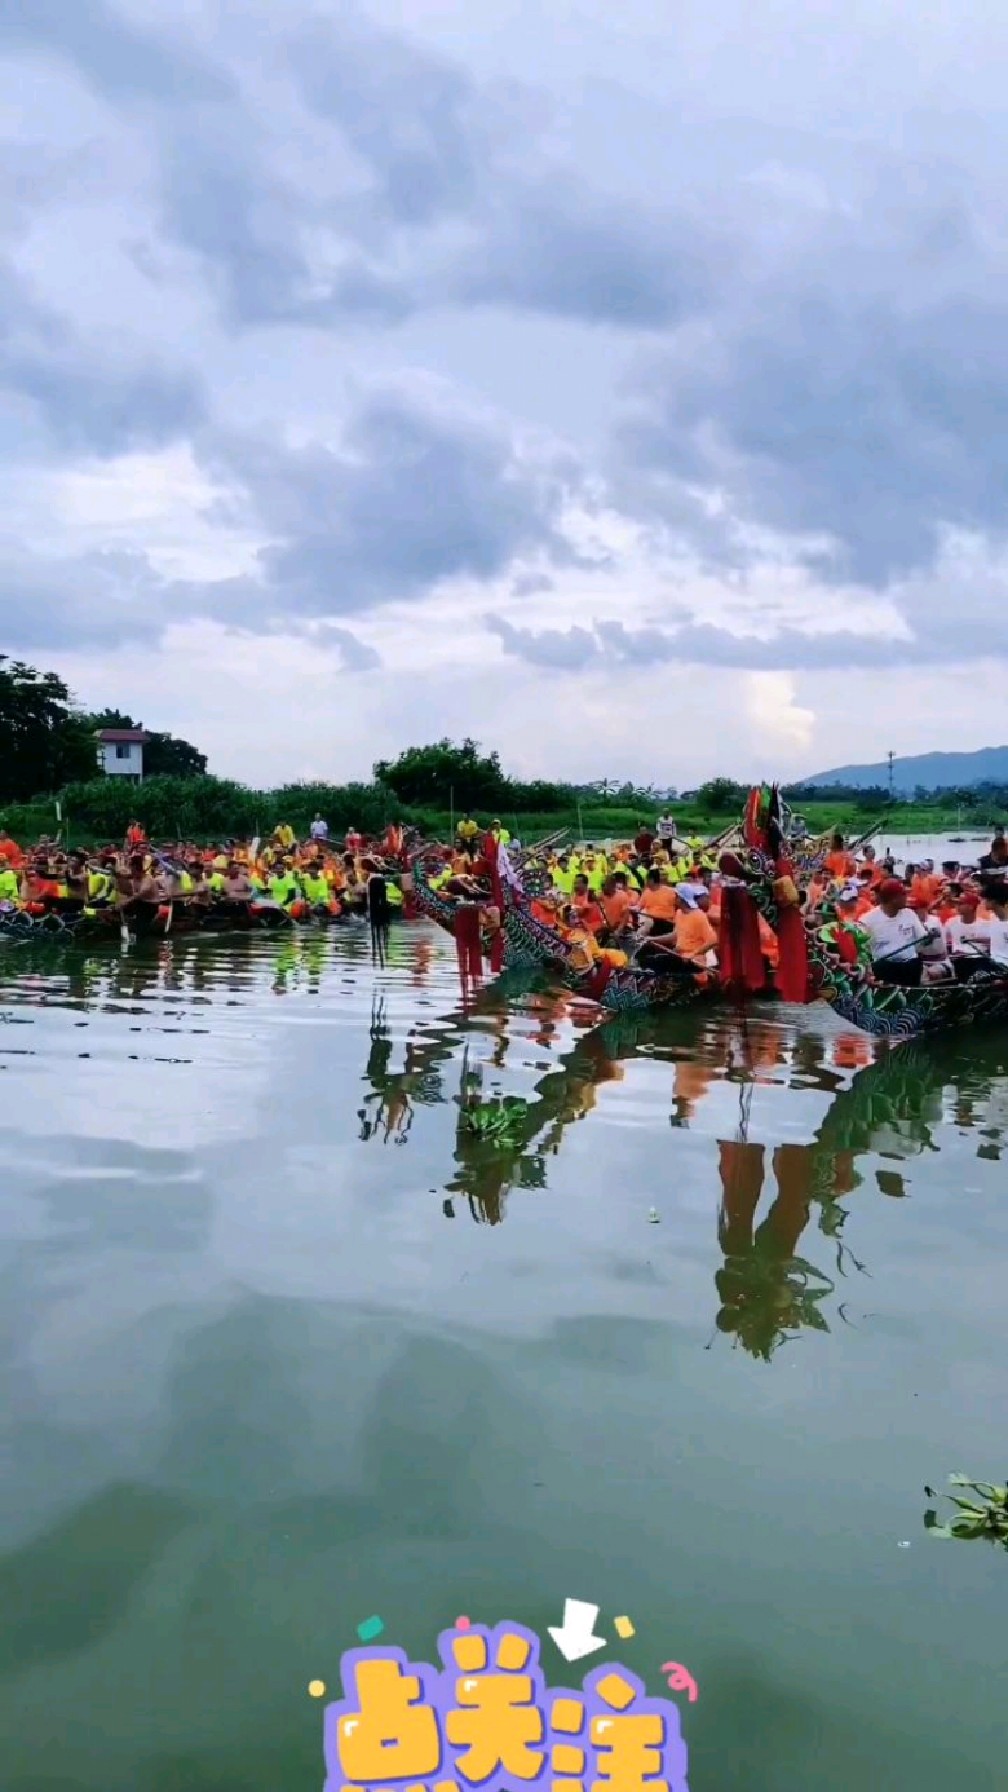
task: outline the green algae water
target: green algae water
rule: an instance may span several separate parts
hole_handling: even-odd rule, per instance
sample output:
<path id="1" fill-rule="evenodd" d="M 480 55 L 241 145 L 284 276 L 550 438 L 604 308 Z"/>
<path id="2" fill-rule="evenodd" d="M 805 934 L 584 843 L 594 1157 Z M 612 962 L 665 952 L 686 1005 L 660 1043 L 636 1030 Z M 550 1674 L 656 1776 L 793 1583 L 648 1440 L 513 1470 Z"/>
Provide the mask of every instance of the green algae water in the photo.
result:
<path id="1" fill-rule="evenodd" d="M 421 1661 L 456 1616 L 517 1619 L 541 1634 L 549 1679 L 572 1683 L 546 1637 L 569 1596 L 630 1617 L 636 1634 L 609 1652 L 662 1693 L 661 1662 L 685 1662 L 700 1692 L 683 1710 L 692 1792 L 936 1792 L 1006 1783 L 1004 1630 L 1008 1558 L 926 1535 L 924 1487 L 955 1471 L 1005 1478 L 1008 1036 L 979 1033 L 882 1057 L 819 1011 L 695 1012 L 598 1026 L 568 998 L 515 974 L 462 1002 L 452 943 L 420 924 L 394 930 L 386 963 L 375 964 L 367 932 L 177 942 L 90 957 L 7 951 L 0 958 L 0 1096 L 3 1383 L 0 1501 L 0 1787 L 19 1792 L 320 1792 L 323 1708 L 306 1691 L 316 1677 L 337 1697 L 339 1659 L 367 1617 Z M 516 1098 L 499 1138 L 465 1124 L 475 1098 Z"/>

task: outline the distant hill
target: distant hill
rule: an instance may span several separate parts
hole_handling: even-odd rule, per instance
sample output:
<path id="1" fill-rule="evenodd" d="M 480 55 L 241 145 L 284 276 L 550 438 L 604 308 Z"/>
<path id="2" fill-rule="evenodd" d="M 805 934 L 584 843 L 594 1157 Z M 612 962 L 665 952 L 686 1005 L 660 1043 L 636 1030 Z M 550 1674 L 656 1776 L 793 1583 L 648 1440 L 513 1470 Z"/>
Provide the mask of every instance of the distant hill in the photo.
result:
<path id="1" fill-rule="evenodd" d="M 895 759 L 893 770 L 893 787 L 898 793 L 911 795 L 918 786 L 929 790 L 953 786 L 964 788 L 986 782 L 1008 784 L 1008 746 L 986 748 L 971 752 L 937 752 Z M 888 762 L 848 765 L 819 773 L 800 781 L 807 786 L 849 785 L 858 788 L 887 787 L 889 774 Z"/>

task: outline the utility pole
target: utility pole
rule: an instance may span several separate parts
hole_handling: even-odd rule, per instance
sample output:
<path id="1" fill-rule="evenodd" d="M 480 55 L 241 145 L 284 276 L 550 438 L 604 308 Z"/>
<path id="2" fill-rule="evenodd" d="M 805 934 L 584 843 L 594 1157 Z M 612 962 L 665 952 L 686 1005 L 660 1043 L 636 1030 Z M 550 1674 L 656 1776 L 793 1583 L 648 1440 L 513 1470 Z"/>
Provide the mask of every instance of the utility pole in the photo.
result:
<path id="1" fill-rule="evenodd" d="M 888 762 L 888 795 L 891 806 L 893 800 L 894 760 L 894 752 L 890 749 L 887 756 Z"/>

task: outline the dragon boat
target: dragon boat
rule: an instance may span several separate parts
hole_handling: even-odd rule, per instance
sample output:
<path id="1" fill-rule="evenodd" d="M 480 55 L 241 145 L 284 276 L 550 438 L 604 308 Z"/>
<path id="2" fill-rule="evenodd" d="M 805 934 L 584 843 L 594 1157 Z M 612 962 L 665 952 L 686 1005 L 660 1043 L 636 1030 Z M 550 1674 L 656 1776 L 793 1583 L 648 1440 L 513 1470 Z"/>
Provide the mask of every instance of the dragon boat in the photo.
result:
<path id="1" fill-rule="evenodd" d="M 298 900 L 287 907 L 267 900 L 238 901 L 215 895 L 208 901 L 192 901 L 184 897 L 164 902 L 133 900 L 124 906 L 114 903 L 95 907 L 79 901 L 55 899 L 27 907 L 8 902 L 0 903 L 0 942 L 43 943 L 66 946 L 120 943 L 126 933 L 132 940 L 197 934 L 218 935 L 334 926 L 355 918 L 369 919 L 382 930 L 411 908 L 404 893 L 401 901 L 389 901 L 389 885 L 408 887 L 403 863 L 371 855 L 368 860 L 369 882 L 343 901 L 337 913 Z M 175 869 L 170 856 L 158 852 L 157 859 L 168 870 Z"/>
<path id="2" fill-rule="evenodd" d="M 630 964 L 621 968 L 601 961 L 587 971 L 579 964 L 576 949 L 556 930 L 534 916 L 524 892 L 520 894 L 509 881 L 503 884 L 503 924 L 511 964 L 538 965 L 558 976 L 568 990 L 612 1013 L 629 1013 L 658 1008 L 678 1007 L 720 993 L 717 973 L 682 966 L 665 975 Z"/>
<path id="3" fill-rule="evenodd" d="M 0 939 L 12 942 L 47 942 L 58 945 L 91 945 L 120 942 L 125 929 L 133 939 L 202 934 L 212 935 L 284 930 L 306 925 L 333 924 L 344 918 L 323 913 L 299 918 L 277 905 L 215 901 L 205 905 L 189 905 L 182 902 L 166 904 L 137 901 L 123 909 L 115 905 L 92 910 L 66 903 L 53 903 L 36 915 L 13 905 L 0 906 Z"/>
<path id="4" fill-rule="evenodd" d="M 979 962 L 964 982 L 950 978 L 908 987 L 886 983 L 874 976 L 870 943 L 858 924 L 841 921 L 828 906 L 810 911 L 803 899 L 812 875 L 822 862 L 824 842 L 809 839 L 796 830 L 776 786 L 762 786 L 751 793 L 736 846 L 720 859 L 726 879 L 722 895 L 721 974 L 729 983 L 755 994 L 763 988 L 757 915 L 762 915 L 777 936 L 781 956 L 776 978 L 778 993 L 787 1000 L 805 1004 L 822 1001 L 847 1023 L 869 1034 L 894 1040 L 925 1037 L 978 1022 L 1002 1022 L 1008 1019 L 1008 969 Z"/>
<path id="5" fill-rule="evenodd" d="M 679 963 L 674 970 L 662 973 L 631 964 L 621 967 L 601 962 L 586 970 L 578 961 L 577 947 L 533 913 L 532 904 L 549 881 L 536 860 L 561 842 L 558 834 L 524 852 L 500 854 L 491 848 L 483 876 L 469 880 L 475 886 L 470 896 L 451 896 L 433 888 L 427 875 L 427 854 L 421 850 L 412 861 L 414 888 L 418 910 L 455 937 L 462 976 L 478 979 L 487 963 L 492 974 L 515 968 L 538 969 L 559 979 L 572 993 L 614 1015 L 680 1006 L 721 993 L 717 973 Z"/>

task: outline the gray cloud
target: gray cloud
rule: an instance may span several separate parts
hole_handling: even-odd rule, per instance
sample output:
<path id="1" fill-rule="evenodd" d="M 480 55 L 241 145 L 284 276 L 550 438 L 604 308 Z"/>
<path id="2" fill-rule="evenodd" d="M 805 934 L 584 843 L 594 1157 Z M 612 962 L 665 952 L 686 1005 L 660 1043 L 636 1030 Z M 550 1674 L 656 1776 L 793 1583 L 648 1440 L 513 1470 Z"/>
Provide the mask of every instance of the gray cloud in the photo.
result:
<path id="1" fill-rule="evenodd" d="M 342 655 L 343 669 L 350 672 L 365 672 L 379 669 L 383 663 L 381 655 L 373 648 L 359 639 L 352 631 L 328 622 L 316 626 L 315 633 L 327 648 L 337 648 Z"/>
<path id="2" fill-rule="evenodd" d="M 542 549 L 557 559 L 572 558 L 556 522 L 574 468 L 561 462 L 535 467 L 517 457 L 508 433 L 460 413 L 440 411 L 394 389 L 374 392 L 348 422 L 339 449 L 315 445 L 288 449 L 264 438 L 215 436 L 202 448 L 209 468 L 242 485 L 258 527 L 274 541 L 261 555 L 265 581 L 263 601 L 282 601 L 289 613 L 346 615 L 388 599 L 408 597 L 450 577 L 490 578 L 505 569 L 517 555 Z"/>
<path id="3" fill-rule="evenodd" d="M 350 629 L 325 621 L 287 616 L 282 594 L 245 577 L 206 583 L 164 578 L 142 554 L 123 552 L 41 558 L 9 549 L 0 551 L 0 639 L 10 652 L 97 649 L 107 651 L 138 644 L 154 647 L 170 625 L 209 619 L 240 635 L 276 632 L 304 633 L 326 653 L 339 653 L 342 670 L 348 673 L 370 672 L 383 664 L 379 653 Z"/>
<path id="4" fill-rule="evenodd" d="M 461 68 L 344 10 L 321 27 L 292 37 L 288 56 L 306 99 L 316 113 L 336 124 L 362 165 L 370 172 L 386 215 L 407 226 L 427 225 L 447 215 L 468 213 L 481 195 L 490 150 L 478 91 Z"/>
<path id="5" fill-rule="evenodd" d="M 954 127 L 914 100 L 911 56 L 903 135 L 886 143 L 851 89 L 843 131 L 818 124 L 823 91 L 812 83 L 790 123 L 771 122 L 752 78 L 752 115 L 724 115 L 695 67 L 648 109 L 632 91 L 588 90 L 566 101 L 481 77 L 433 48 L 386 33 L 346 7 L 323 19 L 314 6 L 185 9 L 164 33 L 106 0 L 9 0 L 0 7 L 0 49 L 46 93 L 47 63 L 73 69 L 104 101 L 110 131 L 94 140 L 96 107 L 79 95 L 90 173 L 61 191 L 60 158 L 78 155 L 72 128 L 45 169 L 21 149 L 0 189 L 0 226 L 19 239 L 20 266 L 0 267 L 0 424 L 25 460 L 112 454 L 180 439 L 242 494 L 242 519 L 265 538 L 257 578 L 167 587 L 142 562 L 115 557 L 67 563 L 66 639 L 153 639 L 167 615 L 211 615 L 265 629 L 355 614 L 387 599 L 419 596 L 443 578 L 492 579 L 528 555 L 543 570 L 516 577 L 516 595 L 549 590 L 550 565 L 572 558 L 559 525 L 563 496 L 585 491 L 582 467 L 520 455 L 508 430 L 391 390 L 366 398 L 339 428 L 347 340 L 364 365 L 427 352 L 441 328 L 446 366 L 476 382 L 500 350 L 493 320 L 472 324 L 452 364 L 459 311 L 501 306 L 519 314 L 511 354 L 562 341 L 557 319 L 612 328 L 571 333 L 570 365 L 547 383 L 550 404 L 582 376 L 601 391 L 620 386 L 625 343 L 641 345 L 637 375 L 607 468 L 607 493 L 633 517 L 664 521 L 686 558 L 746 574 L 775 530 L 826 585 L 858 581 L 885 592 L 913 630 L 911 642 L 785 629 L 762 643 L 667 612 L 657 627 L 521 628 L 498 615 L 487 623 L 512 657 L 569 670 L 684 660 L 734 667 L 900 665 L 1008 651 L 1004 581 L 993 566 L 1008 458 L 1008 301 L 1000 219 L 1000 156 L 985 144 L 990 111 Z M 124 215 L 152 297 L 132 335 L 84 331 L 58 247 L 59 209 L 117 202 L 116 177 L 126 163 Z M 269 411 L 255 391 L 235 397 L 261 343 L 300 352 L 304 325 L 329 332 L 307 429 L 292 398 L 290 445 L 232 421 Z M 62 610 L 54 569 L 21 582 L 55 644 Z M 57 304 L 40 303 L 20 268 L 43 269 L 48 231 Z M 181 347 L 170 299 L 184 287 L 186 328 L 207 296 L 216 301 Z M 948 525 L 976 533 L 975 564 L 945 552 Z M 124 242 L 96 230 L 102 277 L 115 278 Z M 364 670 L 372 651 L 347 633 L 344 660 Z M 239 339 L 234 324 L 286 326 L 267 338 Z M 259 31 L 268 25 L 273 63 L 262 64 Z M 809 535 L 835 539 L 835 555 L 807 545 Z M 740 13 L 736 79 L 746 54 Z"/>
<path id="6" fill-rule="evenodd" d="M 136 28 L 105 0 L 4 0 L 0 10 L 0 53 L 40 56 L 70 65 L 94 88 L 110 100 L 137 98 L 186 102 L 224 98 L 231 90 L 229 81 L 210 64 L 166 35 Z"/>
<path id="7" fill-rule="evenodd" d="M 108 454 L 172 440 L 196 427 L 205 415 L 202 384 L 192 372 L 158 362 L 153 356 L 132 353 L 116 340 L 91 341 L 75 332 L 72 323 L 36 301 L 11 266 L 0 261 L 0 390 L 27 406 L 48 432 L 52 445 L 62 450 Z"/>
<path id="8" fill-rule="evenodd" d="M 340 322 L 391 324 L 433 307 L 486 305 L 635 328 L 669 324 L 701 306 L 732 259 L 727 244 L 700 219 L 672 206 L 604 199 L 570 166 L 554 161 L 526 96 L 478 84 L 464 69 L 435 53 L 384 32 L 348 11 L 311 30 L 291 26 L 285 54 L 312 115 L 288 121 L 306 173 L 291 176 L 248 108 L 236 104 L 159 127 L 164 228 L 212 268 L 229 316 L 244 324 L 294 322 L 324 327 Z"/>
<path id="9" fill-rule="evenodd" d="M 160 603 L 165 589 L 143 557 L 125 554 L 97 553 L 77 556 L 40 558 L 10 548 L 0 552 L 0 638 L 8 651 L 51 650 L 54 656 L 61 650 L 89 647 L 110 650 L 127 641 L 156 643 L 169 619 Z"/>
<path id="10" fill-rule="evenodd" d="M 763 294 L 758 313 L 725 314 L 669 351 L 659 351 L 642 374 L 633 415 L 622 444 L 633 465 L 726 491 L 736 511 L 787 532 L 831 534 L 841 549 L 834 563 L 820 562 L 827 575 L 882 587 L 895 576 L 933 561 L 942 525 L 1003 531 L 1008 460 L 1008 315 L 1005 303 L 949 297 L 902 314 L 880 297 L 870 303 L 844 294 L 838 268 L 832 291 Z"/>
<path id="11" fill-rule="evenodd" d="M 565 630 L 518 627 L 494 613 L 485 618 L 487 629 L 498 637 L 506 654 L 532 665 L 570 671 L 598 668 L 646 668 L 667 663 L 702 664 L 740 670 L 848 670 L 873 667 L 899 667 L 949 658 L 954 650 L 957 659 L 981 658 L 992 650 L 990 632 L 985 624 L 948 625 L 923 631 L 909 641 L 837 631 L 818 635 L 786 628 L 765 639 L 735 633 L 712 625 L 690 624 L 671 629 L 652 626 L 629 628 L 618 620 L 595 620 L 589 629 L 577 625 Z M 1008 619 L 995 643 L 1000 651 L 1008 652 Z"/>
<path id="12" fill-rule="evenodd" d="M 576 671 L 599 661 L 602 657 L 597 636 L 590 631 L 575 626 L 567 630 L 546 629 L 536 630 L 515 626 L 496 614 L 490 613 L 485 618 L 486 627 L 499 638 L 506 653 L 530 664 L 557 670 Z"/>
<path id="13" fill-rule="evenodd" d="M 573 559 L 556 521 L 576 468 L 562 461 L 531 465 L 517 456 L 509 434 L 482 420 L 436 407 L 392 389 L 375 390 L 348 419 L 339 446 L 286 447 L 276 439 L 207 429 L 195 437 L 195 448 L 207 472 L 230 490 L 226 516 L 264 537 L 257 575 L 203 582 L 161 579 L 142 555 L 108 554 L 61 562 L 23 560 L 0 572 L 0 627 L 11 641 L 40 646 L 155 639 L 170 623 L 204 617 L 241 629 L 301 629 L 341 653 L 347 671 L 367 671 L 381 663 L 375 651 L 334 618 L 346 617 L 388 600 L 415 597 L 446 578 L 496 576 L 521 554 L 543 553 L 556 560 Z"/>

